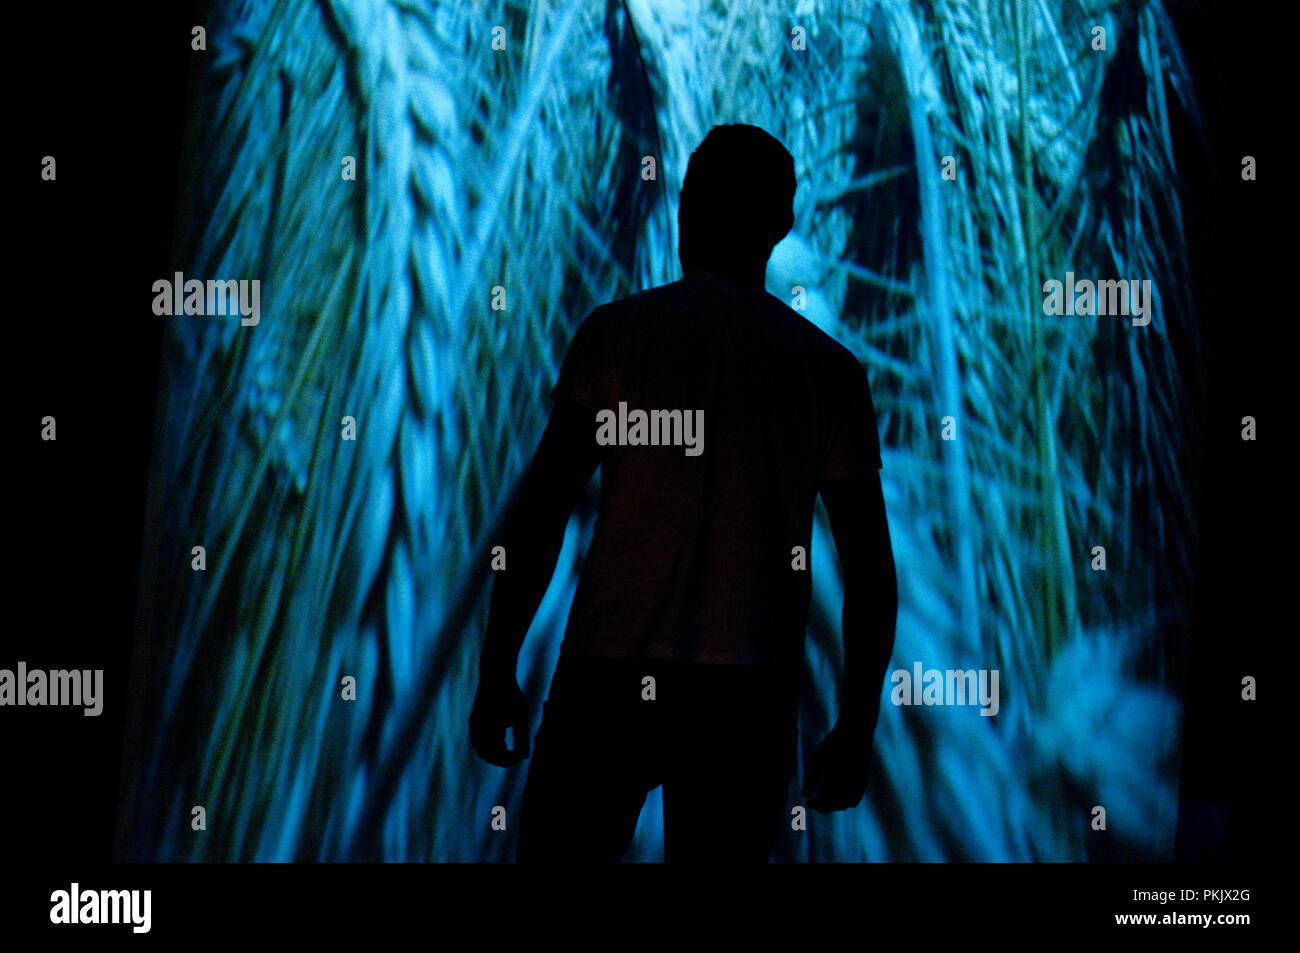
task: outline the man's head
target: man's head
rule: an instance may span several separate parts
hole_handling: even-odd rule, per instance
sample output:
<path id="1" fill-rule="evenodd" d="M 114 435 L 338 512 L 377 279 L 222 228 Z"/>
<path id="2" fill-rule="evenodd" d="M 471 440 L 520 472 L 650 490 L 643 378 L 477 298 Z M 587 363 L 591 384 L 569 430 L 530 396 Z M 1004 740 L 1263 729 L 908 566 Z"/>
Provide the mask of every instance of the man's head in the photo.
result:
<path id="1" fill-rule="evenodd" d="M 690 157 L 682 188 L 679 209 L 679 258 L 684 271 L 703 270 L 722 275 L 761 273 L 774 246 L 787 234 L 793 223 L 793 200 L 796 184 L 793 158 L 780 142 L 756 126 L 740 124 L 714 126 Z"/>

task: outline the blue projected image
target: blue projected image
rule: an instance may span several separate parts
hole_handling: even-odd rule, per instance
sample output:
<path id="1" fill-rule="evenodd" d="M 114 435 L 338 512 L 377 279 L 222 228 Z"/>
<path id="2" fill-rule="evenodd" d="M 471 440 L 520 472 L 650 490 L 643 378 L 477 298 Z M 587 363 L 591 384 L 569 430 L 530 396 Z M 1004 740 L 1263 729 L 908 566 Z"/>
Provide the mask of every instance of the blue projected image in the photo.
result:
<path id="1" fill-rule="evenodd" d="M 766 290 L 849 351 L 865 371 L 878 422 L 883 494 L 898 582 L 897 622 L 862 804 L 781 829 L 773 861 L 1172 860 L 1184 711 L 1177 687 L 1193 582 L 1182 375 L 1173 343 L 1195 339 L 1169 115 L 1197 111 L 1160 79 L 1178 46 L 1158 1 L 1132 12 L 1030 4 L 1027 24 L 973 17 L 965 4 L 809 1 L 788 12 L 760 2 L 717 6 L 689 0 L 478 6 L 474 4 L 214 2 L 193 109 L 177 266 L 184 280 L 167 298 L 157 441 L 149 504 L 147 697 L 133 730 L 139 752 L 123 807 L 128 861 L 513 861 L 528 763 L 496 768 L 475 755 L 468 729 L 493 582 L 493 552 L 553 408 L 550 396 L 578 326 L 597 306 L 681 279 L 678 208 L 688 159 L 714 125 L 745 122 L 769 131 L 795 158 L 794 223 L 767 261 Z M 800 705 L 799 764 L 785 811 L 801 805 L 802 766 L 840 709 L 844 585 L 825 505 L 818 501 L 807 556 L 811 593 Z M 518 676 L 536 731 L 596 521 L 599 474 L 569 518 L 556 568 L 519 655 Z M 663 798 L 656 787 L 642 809 L 626 860 L 664 858 Z M 188 837 L 193 806 L 205 806 L 206 837 Z"/>

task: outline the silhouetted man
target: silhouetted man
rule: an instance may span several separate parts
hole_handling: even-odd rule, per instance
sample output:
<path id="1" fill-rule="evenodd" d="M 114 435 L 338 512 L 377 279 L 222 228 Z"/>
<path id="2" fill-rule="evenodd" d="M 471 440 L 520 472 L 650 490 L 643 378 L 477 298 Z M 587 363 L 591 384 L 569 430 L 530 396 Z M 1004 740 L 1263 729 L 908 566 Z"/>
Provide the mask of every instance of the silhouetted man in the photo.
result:
<path id="1" fill-rule="evenodd" d="M 715 126 L 689 160 L 679 209 L 681 280 L 595 308 L 577 330 L 552 393 L 554 408 L 504 535 L 507 569 L 496 574 L 470 729 L 474 749 L 492 764 L 509 765 L 528 755 L 529 708 L 515 680 L 518 650 L 554 571 L 566 523 L 597 465 L 601 466 L 600 510 L 538 731 L 519 824 L 518 860 L 621 860 L 631 840 L 647 792 L 663 784 L 665 860 L 767 861 L 782 822 L 797 751 L 797 709 L 811 581 L 808 563 L 816 493 L 824 499 L 845 580 L 843 684 L 838 722 L 807 761 L 803 792 L 809 807 L 825 812 L 854 807 L 863 796 L 883 680 L 893 642 L 898 591 L 879 478 L 880 452 L 873 405 L 863 367 L 851 353 L 764 289 L 765 262 L 793 224 L 794 160 L 778 141 L 752 125 Z M 505 748 L 506 727 L 513 728 L 515 751 Z"/>

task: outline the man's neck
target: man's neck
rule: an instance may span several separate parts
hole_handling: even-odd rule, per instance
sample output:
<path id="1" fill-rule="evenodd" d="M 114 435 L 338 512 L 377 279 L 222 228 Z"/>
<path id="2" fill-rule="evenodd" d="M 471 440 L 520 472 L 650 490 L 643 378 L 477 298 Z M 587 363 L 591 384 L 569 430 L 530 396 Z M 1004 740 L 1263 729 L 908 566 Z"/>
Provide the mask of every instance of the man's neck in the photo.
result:
<path id="1" fill-rule="evenodd" d="M 754 268 L 740 270 L 726 269 L 719 269 L 696 266 L 685 270 L 684 275 L 716 279 L 726 281 L 744 287 L 765 290 L 765 283 L 766 263 Z"/>

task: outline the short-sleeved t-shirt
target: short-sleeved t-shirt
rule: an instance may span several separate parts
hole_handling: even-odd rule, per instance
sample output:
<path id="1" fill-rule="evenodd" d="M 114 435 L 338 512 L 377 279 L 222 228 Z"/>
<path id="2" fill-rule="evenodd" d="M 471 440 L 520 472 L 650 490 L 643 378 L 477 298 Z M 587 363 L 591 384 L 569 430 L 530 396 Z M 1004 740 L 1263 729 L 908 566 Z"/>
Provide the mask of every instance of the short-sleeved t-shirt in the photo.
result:
<path id="1" fill-rule="evenodd" d="M 811 586 L 811 567 L 807 566 L 816 493 L 828 480 L 881 467 L 876 418 L 865 371 L 852 353 L 768 292 L 701 274 L 675 281 L 593 309 L 575 333 L 551 397 L 571 402 L 591 413 L 592 438 L 601 445 L 600 504 L 597 523 L 569 615 L 562 652 L 610 658 L 644 657 L 797 670 L 802 658 Z"/>

